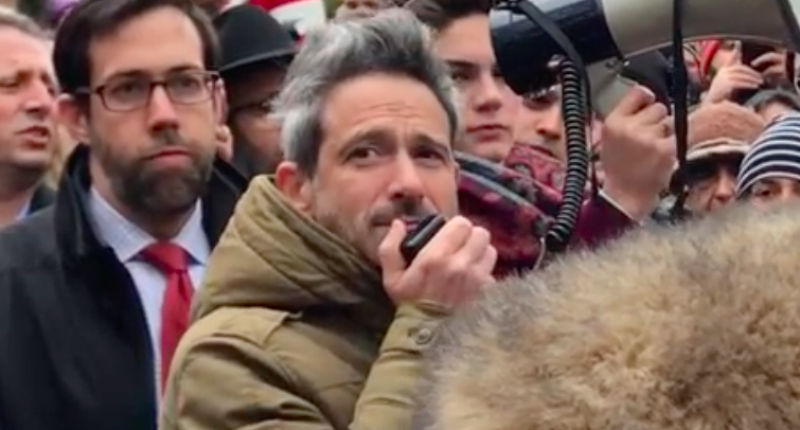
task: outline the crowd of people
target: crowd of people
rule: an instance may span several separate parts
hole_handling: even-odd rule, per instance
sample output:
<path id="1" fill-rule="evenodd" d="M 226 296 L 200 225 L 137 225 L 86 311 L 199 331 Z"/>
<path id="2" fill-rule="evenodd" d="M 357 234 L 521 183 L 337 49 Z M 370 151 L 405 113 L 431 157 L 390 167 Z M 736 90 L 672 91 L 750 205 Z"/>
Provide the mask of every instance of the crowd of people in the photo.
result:
<path id="1" fill-rule="evenodd" d="M 559 84 L 533 94 L 515 94 L 504 82 L 491 46 L 488 0 L 347 0 L 320 14 L 329 21 L 313 24 L 274 12 L 267 2 L 192 0 L 81 0 L 38 7 L 49 12 L 29 17 L 17 3 L 0 7 L 0 333 L 0 430 L 160 430 L 283 429 L 287 430 L 790 429 L 800 425 L 798 369 L 800 321 L 786 329 L 774 328 L 800 317 L 792 255 L 780 255 L 800 234 L 800 225 L 783 206 L 800 196 L 800 107 L 794 54 L 778 46 L 762 46 L 757 58 L 748 58 L 752 42 L 731 40 L 688 41 L 684 48 L 691 92 L 686 163 L 677 163 L 669 49 L 630 58 L 622 74 L 637 82 L 608 115 L 595 114 L 585 130 L 593 162 L 585 199 L 567 251 L 550 253 L 542 240 L 559 210 L 567 160 Z M 447 221 L 412 260 L 401 253 L 404 238 L 432 214 Z M 734 258 L 751 252 L 758 270 L 744 270 Z M 674 215 L 675 200 L 685 206 L 689 217 Z"/>

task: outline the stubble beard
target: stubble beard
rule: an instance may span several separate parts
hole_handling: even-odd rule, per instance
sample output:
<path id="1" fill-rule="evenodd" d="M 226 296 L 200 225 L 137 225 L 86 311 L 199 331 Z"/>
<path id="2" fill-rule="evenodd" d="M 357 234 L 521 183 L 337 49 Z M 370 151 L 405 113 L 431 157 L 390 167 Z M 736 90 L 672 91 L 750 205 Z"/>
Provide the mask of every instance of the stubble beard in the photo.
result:
<path id="1" fill-rule="evenodd" d="M 400 200 L 378 207 L 374 207 L 364 213 L 360 213 L 355 216 L 344 216 L 344 212 L 335 202 L 339 200 L 328 200 L 315 190 L 313 197 L 313 206 L 312 217 L 325 228 L 358 250 L 367 260 L 376 265 L 381 265 L 378 256 L 378 248 L 390 230 L 388 226 L 378 227 L 385 223 L 372 223 L 378 219 L 386 221 L 403 216 L 419 218 L 435 213 L 432 209 L 425 208 L 416 200 L 412 199 Z"/>
<path id="2" fill-rule="evenodd" d="M 377 232 L 370 230 L 365 221 L 360 215 L 357 219 L 345 221 L 341 211 L 335 204 L 332 205 L 323 198 L 320 198 L 319 194 L 315 192 L 312 212 L 311 216 L 316 222 L 352 247 L 374 264 L 378 264 L 377 257 L 377 250 L 378 244 L 374 243 L 376 239 L 373 237 Z M 364 228 L 359 228 L 359 223 L 364 223 Z"/>

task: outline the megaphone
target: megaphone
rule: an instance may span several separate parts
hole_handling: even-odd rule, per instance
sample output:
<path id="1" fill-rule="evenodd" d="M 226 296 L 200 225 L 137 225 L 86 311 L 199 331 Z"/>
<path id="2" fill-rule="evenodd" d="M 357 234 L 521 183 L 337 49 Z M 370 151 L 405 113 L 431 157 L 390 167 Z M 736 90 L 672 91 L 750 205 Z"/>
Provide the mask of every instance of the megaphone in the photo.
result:
<path id="1" fill-rule="evenodd" d="M 585 127 L 589 108 L 603 116 L 610 113 L 634 83 L 619 76 L 627 58 L 671 44 L 677 52 L 675 59 L 677 85 L 675 127 L 679 167 L 684 167 L 686 156 L 686 82 L 685 67 L 681 63 L 683 42 L 697 39 L 727 37 L 758 42 L 781 44 L 797 51 L 800 46 L 800 0 L 500 0 L 489 15 L 493 49 L 499 70 L 505 81 L 514 92 L 522 96 L 550 88 L 559 78 L 563 87 L 562 108 L 567 145 L 567 173 L 563 190 L 563 202 L 557 218 L 545 237 L 548 248 L 563 249 L 575 227 L 583 195 L 583 187 L 587 179 L 588 161 Z M 676 218 L 681 216 L 686 190 L 685 181 L 676 181 L 679 196 L 674 207 Z M 558 59 L 558 69 L 554 71 L 554 59 Z"/>
<path id="2" fill-rule="evenodd" d="M 594 108 L 601 113 L 609 112 L 628 88 L 624 81 L 620 81 L 617 76 L 626 58 L 670 44 L 673 34 L 673 18 L 674 2 L 682 1 L 681 26 L 684 40 L 725 37 L 784 45 L 791 49 L 800 50 L 800 0 L 518 0 L 500 3 L 490 14 L 492 41 L 498 67 L 509 87 L 518 94 L 534 93 L 552 85 L 556 79 L 548 66 L 555 55 L 563 54 L 562 48 L 545 28 L 521 12 L 521 3 L 530 2 L 548 17 L 567 37 L 584 62 L 591 86 Z"/>

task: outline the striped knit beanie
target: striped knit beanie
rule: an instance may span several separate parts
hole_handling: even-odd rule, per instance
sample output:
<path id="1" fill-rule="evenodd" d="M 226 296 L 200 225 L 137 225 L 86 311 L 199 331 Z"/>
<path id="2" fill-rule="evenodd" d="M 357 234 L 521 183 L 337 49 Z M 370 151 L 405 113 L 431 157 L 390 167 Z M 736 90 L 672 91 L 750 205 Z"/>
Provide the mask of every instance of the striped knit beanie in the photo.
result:
<path id="1" fill-rule="evenodd" d="M 781 116 L 768 126 L 754 142 L 743 159 L 737 179 L 736 195 L 739 199 L 748 192 L 754 184 L 763 179 L 777 177 L 794 179 L 800 182 L 800 113 L 792 112 Z"/>

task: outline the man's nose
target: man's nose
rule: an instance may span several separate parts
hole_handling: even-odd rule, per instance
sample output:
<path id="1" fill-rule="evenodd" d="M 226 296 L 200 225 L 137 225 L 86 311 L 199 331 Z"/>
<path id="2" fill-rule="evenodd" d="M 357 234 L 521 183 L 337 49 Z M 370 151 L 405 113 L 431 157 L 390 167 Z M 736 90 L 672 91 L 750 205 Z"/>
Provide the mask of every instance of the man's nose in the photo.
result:
<path id="1" fill-rule="evenodd" d="M 424 194 L 424 185 L 416 165 L 412 157 L 405 155 L 399 155 L 397 159 L 393 173 L 393 177 L 391 183 L 390 193 L 392 198 L 421 198 Z"/>
<path id="2" fill-rule="evenodd" d="M 23 108 L 26 112 L 40 119 L 44 119 L 50 115 L 53 109 L 55 101 L 55 97 L 53 91 L 46 83 L 37 81 L 29 86 L 28 90 L 24 93 Z"/>
<path id="3" fill-rule="evenodd" d="M 552 140 L 557 140 L 561 138 L 562 130 L 562 124 L 560 108 L 555 102 L 546 109 L 535 114 L 540 117 L 536 124 L 536 131 L 539 136 Z"/>
<path id="4" fill-rule="evenodd" d="M 502 93 L 505 83 L 500 79 L 488 73 L 484 74 L 483 73 L 477 83 L 476 94 L 476 107 L 479 112 L 493 112 L 498 110 L 502 107 L 503 101 Z"/>
<path id="5" fill-rule="evenodd" d="M 149 128 L 154 130 L 166 128 L 175 128 L 178 124 L 178 119 L 177 112 L 173 103 L 165 90 L 162 86 L 158 86 L 153 89 L 148 106 L 148 124 Z"/>
<path id="6" fill-rule="evenodd" d="M 800 189 L 796 186 L 782 186 L 780 192 L 777 197 L 777 200 L 781 203 L 788 203 L 800 199 Z"/>
<path id="7" fill-rule="evenodd" d="M 724 171 L 720 176 L 714 190 L 714 199 L 721 203 L 726 203 L 733 200 L 735 193 L 736 178 L 726 171 Z"/>

